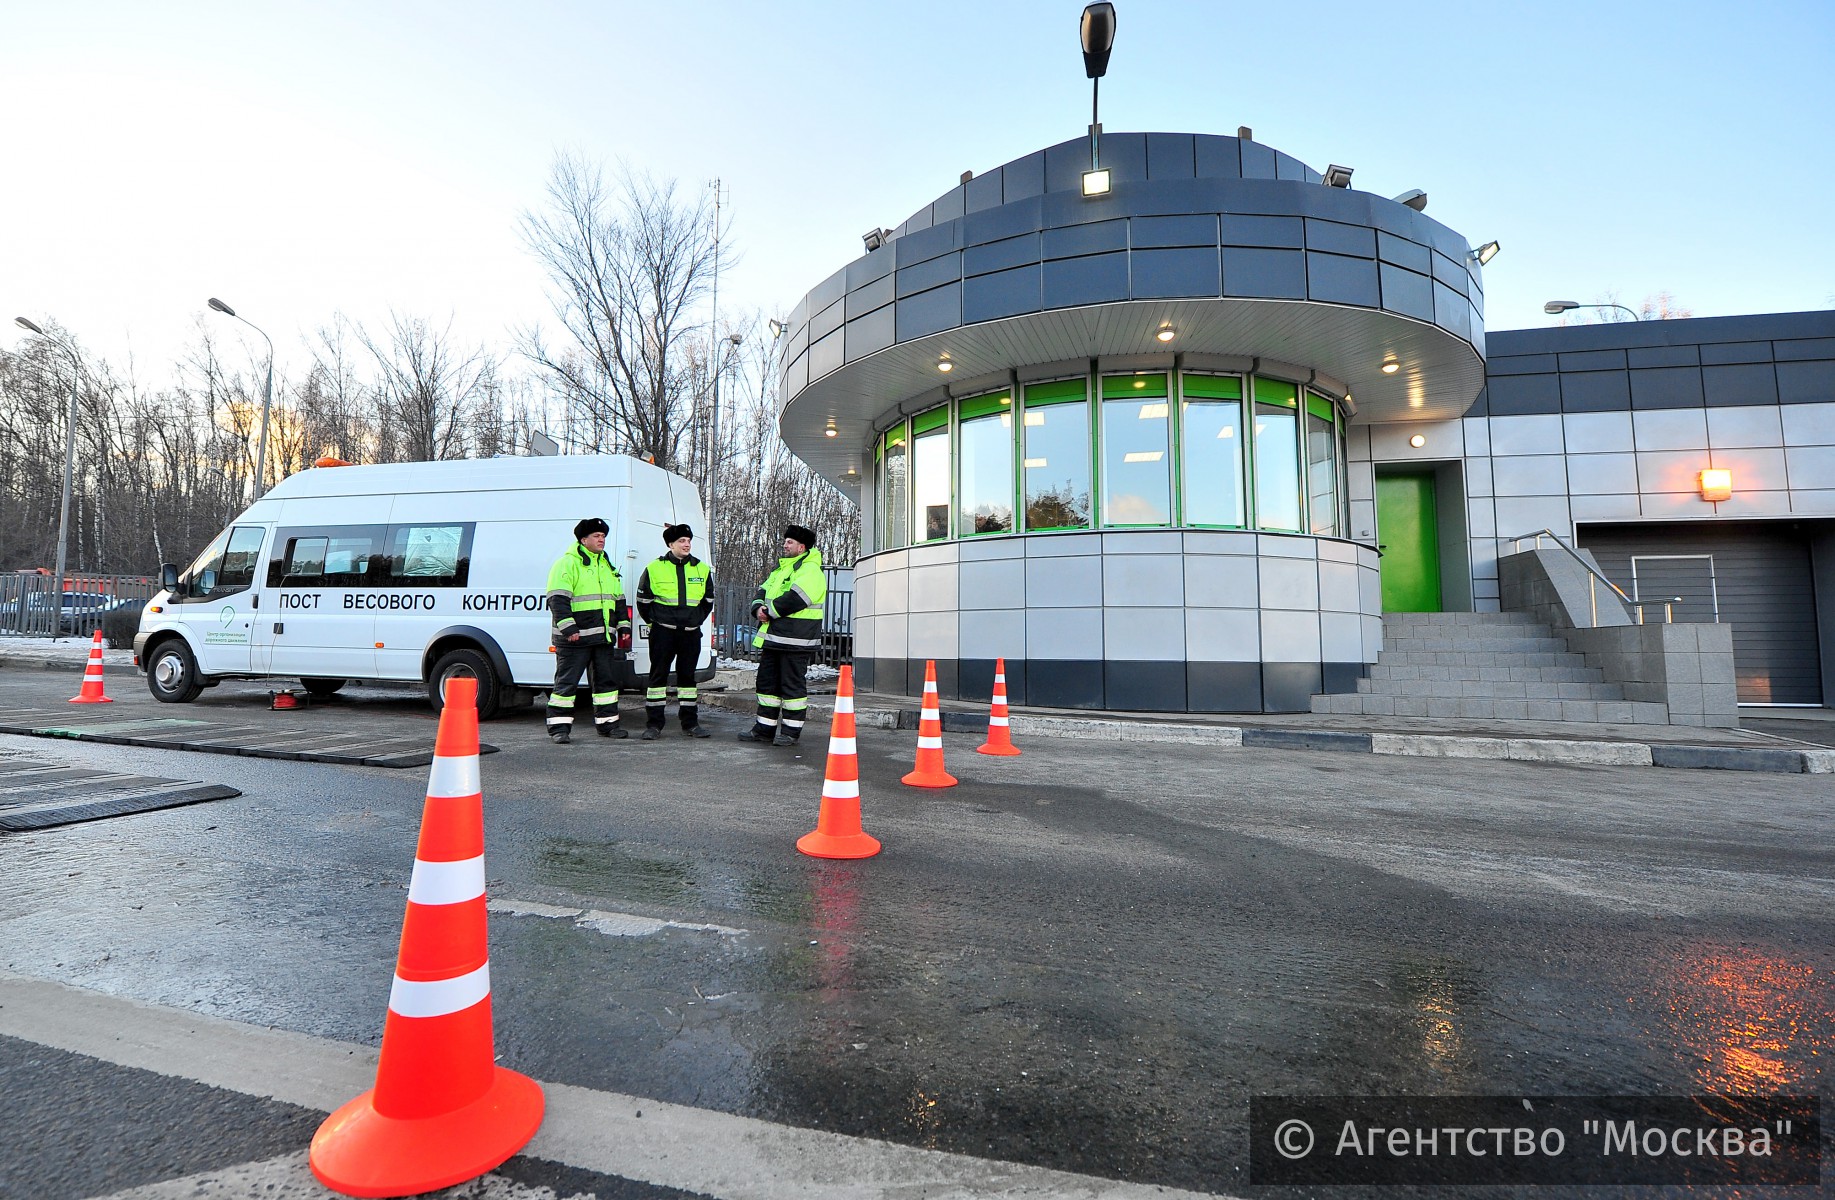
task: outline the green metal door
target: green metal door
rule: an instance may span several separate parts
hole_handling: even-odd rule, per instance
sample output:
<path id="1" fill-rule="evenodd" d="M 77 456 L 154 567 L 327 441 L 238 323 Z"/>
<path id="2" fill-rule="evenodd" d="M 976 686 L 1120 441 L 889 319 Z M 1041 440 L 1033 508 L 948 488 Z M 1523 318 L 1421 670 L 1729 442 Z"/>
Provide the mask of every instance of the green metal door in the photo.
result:
<path id="1" fill-rule="evenodd" d="M 1430 473 L 1380 475 L 1375 479 L 1379 541 L 1383 547 L 1380 570 L 1383 611 L 1388 612 L 1439 612 L 1442 602 L 1434 476 Z"/>

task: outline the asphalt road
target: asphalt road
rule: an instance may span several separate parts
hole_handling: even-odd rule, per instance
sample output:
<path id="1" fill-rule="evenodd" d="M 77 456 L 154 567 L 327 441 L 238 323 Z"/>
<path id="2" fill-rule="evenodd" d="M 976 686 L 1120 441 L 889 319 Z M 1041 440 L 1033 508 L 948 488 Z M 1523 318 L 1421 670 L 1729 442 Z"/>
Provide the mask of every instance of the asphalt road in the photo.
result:
<path id="1" fill-rule="evenodd" d="M 860 863 L 805 859 L 792 845 L 815 825 L 826 731 L 795 751 L 736 744 L 739 717 L 710 710 L 711 740 L 546 742 L 534 713 L 485 724 L 500 752 L 483 758 L 497 1049 L 505 1063 L 536 1078 L 766 1121 L 1143 1184 L 1232 1193 L 1249 1186 L 1248 1106 L 1258 1094 L 1829 1094 L 1835 1026 L 1835 795 L 1827 778 L 1042 740 L 1011 761 L 974 755 L 975 736 L 945 736 L 953 790 L 907 789 L 914 734 L 864 731 L 859 735 L 864 821 L 886 850 Z M 242 798 L 0 838 L 0 970 L 179 1009 L 368 1046 L 379 1041 L 426 774 L 0 737 L 0 752 L 230 783 Z M 24 1127 L 18 1109 L 0 1114 L 0 1194 L 94 1195 L 147 1180 L 126 1164 L 145 1127 L 110 1117 L 81 1170 L 51 1152 L 89 1119 L 76 1100 Z M 279 1110 L 196 1130 L 196 1161 L 252 1159 L 299 1140 L 300 1114 Z M 411 693 L 359 690 L 304 717 L 433 735 L 434 721 Z M 0 1077 L 43 1088 L 76 1069 L 24 1042 L 0 1040 Z M 0 704 L 61 704 L 68 679 L 0 671 Z M 259 714 L 266 689 L 226 684 L 193 706 L 198 716 Z M 124 716 L 151 714 L 152 702 L 110 680 Z M 204 1169 L 175 1154 L 162 1176 Z"/>

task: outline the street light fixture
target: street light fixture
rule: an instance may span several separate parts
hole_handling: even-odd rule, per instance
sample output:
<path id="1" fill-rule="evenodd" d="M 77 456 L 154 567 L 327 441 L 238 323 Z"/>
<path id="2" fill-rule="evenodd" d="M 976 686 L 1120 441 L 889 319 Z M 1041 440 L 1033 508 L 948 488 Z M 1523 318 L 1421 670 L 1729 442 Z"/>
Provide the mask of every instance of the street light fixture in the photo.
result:
<path id="1" fill-rule="evenodd" d="M 210 308 L 240 321 L 261 335 L 267 343 L 269 351 L 255 475 L 254 499 L 259 499 L 265 492 L 265 457 L 268 439 L 269 419 L 271 406 L 274 353 L 271 340 L 266 333 L 245 318 L 241 318 L 231 307 L 219 299 L 212 296 L 207 302 Z"/>
<path id="2" fill-rule="evenodd" d="M 711 560 L 716 554 L 717 507 L 720 484 L 718 469 L 720 454 L 719 431 L 719 390 L 720 378 L 743 339 L 741 334 L 733 333 L 726 336 L 727 346 L 716 367 L 712 387 L 712 409 L 710 443 L 710 483 L 707 508 L 708 520 L 707 550 Z"/>
<path id="3" fill-rule="evenodd" d="M 1110 174 L 1099 167 L 1099 142 L 1101 127 L 1099 120 L 1099 80 L 1105 75 L 1116 32 L 1117 23 L 1114 5 L 1105 1 L 1086 5 L 1080 20 L 1080 38 L 1087 76 L 1092 82 L 1092 118 L 1090 129 L 1091 168 L 1083 177 L 1083 195 L 1090 196 L 1107 194 L 1110 189 Z"/>
<path id="4" fill-rule="evenodd" d="M 27 318 L 16 317 L 16 324 L 61 349 L 70 356 L 73 368 L 69 407 L 67 416 L 65 466 L 60 505 L 58 543 L 51 609 L 53 623 L 51 633 L 54 638 L 61 634 L 63 614 L 62 610 L 67 561 L 67 533 L 74 472 L 74 434 L 77 417 L 78 392 L 80 384 L 80 361 L 74 350 L 65 342 L 53 337 Z"/>
<path id="5" fill-rule="evenodd" d="M 1549 315 L 1558 315 L 1568 311 L 1580 308 L 1606 308 L 1617 309 L 1630 315 L 1632 321 L 1642 321 L 1641 315 L 1627 306 L 1615 303 L 1603 303 L 1585 304 L 1570 300 L 1549 300 L 1544 305 L 1544 312 Z"/>

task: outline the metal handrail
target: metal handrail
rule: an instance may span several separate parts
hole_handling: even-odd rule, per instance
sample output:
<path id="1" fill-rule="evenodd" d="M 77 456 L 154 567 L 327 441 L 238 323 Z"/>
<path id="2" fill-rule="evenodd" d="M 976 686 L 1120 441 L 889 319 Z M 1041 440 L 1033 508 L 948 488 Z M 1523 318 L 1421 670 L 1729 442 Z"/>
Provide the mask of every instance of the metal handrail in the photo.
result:
<path id="1" fill-rule="evenodd" d="M 1500 537 L 1495 540 L 1512 542 L 1514 552 L 1520 552 L 1520 542 L 1535 538 L 1535 548 L 1541 548 L 1541 539 L 1546 536 L 1580 565 L 1589 575 L 1589 595 L 1593 628 L 1599 626 L 1596 581 L 1604 583 L 1626 606 L 1635 610 L 1637 624 L 1644 625 L 1644 609 L 1647 604 L 1663 603 L 1664 609 L 1665 624 L 1673 623 L 1673 605 L 1682 601 L 1682 596 L 1660 600 L 1634 600 L 1581 556 L 1550 529 L 1545 528 L 1534 532 L 1520 535 Z"/>

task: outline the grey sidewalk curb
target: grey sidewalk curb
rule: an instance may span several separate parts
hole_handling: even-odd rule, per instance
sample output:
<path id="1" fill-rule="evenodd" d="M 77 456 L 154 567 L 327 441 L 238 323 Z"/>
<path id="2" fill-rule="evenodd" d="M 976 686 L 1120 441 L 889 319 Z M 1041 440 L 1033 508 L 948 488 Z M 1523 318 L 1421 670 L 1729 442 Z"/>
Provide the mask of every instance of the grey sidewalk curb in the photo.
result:
<path id="1" fill-rule="evenodd" d="M 1412 757 L 1482 759 L 1579 765 L 1614 765 L 1800 774 L 1835 774 L 1835 750 L 1697 746 L 1619 741 L 1380 733 L 1251 726 L 1206 725 L 1084 717 L 1043 717 L 1015 714 L 1009 718 L 1015 739 L 1034 737 L 1251 748 L 1296 749 Z M 887 730 L 917 730 L 920 714 L 916 708 L 857 708 L 857 727 Z M 945 710 L 941 715 L 944 732 L 986 734 L 986 716 Z M 752 711 L 750 693 L 703 694 L 702 702 L 734 711 Z"/>
<path id="2" fill-rule="evenodd" d="M 88 658 L 41 658 L 34 656 L 10 655 L 0 650 L 0 669 L 9 670 L 56 672 L 81 675 L 86 669 Z M 111 662 L 104 660 L 104 676 L 138 676 L 140 671 L 130 663 Z"/>

